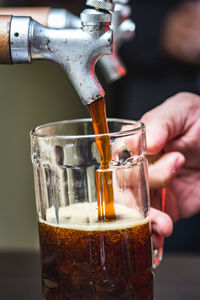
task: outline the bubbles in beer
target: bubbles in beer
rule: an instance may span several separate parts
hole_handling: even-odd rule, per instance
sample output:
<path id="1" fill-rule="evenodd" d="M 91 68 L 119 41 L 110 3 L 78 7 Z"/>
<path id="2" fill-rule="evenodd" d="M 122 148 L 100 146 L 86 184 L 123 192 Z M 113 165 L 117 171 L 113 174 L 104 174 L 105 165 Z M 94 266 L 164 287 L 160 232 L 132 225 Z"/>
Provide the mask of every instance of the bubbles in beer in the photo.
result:
<path id="1" fill-rule="evenodd" d="M 47 210 L 47 221 L 39 222 L 42 268 L 43 290 L 43 296 L 46 300 L 59 299 L 80 299 L 91 300 L 95 299 L 100 300 L 125 300 L 153 300 L 153 276 L 152 271 L 151 240 L 149 226 L 150 226 L 149 217 L 143 218 L 139 211 L 116 203 L 115 210 L 117 219 L 113 222 L 98 222 L 97 205 L 94 203 L 81 203 L 71 205 L 71 207 L 60 208 L 60 224 L 56 224 L 55 214 L 52 207 Z M 79 212 L 73 217 L 75 210 Z"/>
<path id="2" fill-rule="evenodd" d="M 149 217 L 145 218 L 143 217 L 138 209 L 133 209 L 121 204 L 115 204 L 115 208 L 116 220 L 113 222 L 106 223 L 102 223 L 98 221 L 98 208 L 96 202 L 86 203 L 79 203 L 64 207 L 60 207 L 58 212 L 59 218 L 59 224 L 56 224 L 56 219 L 55 210 L 53 206 L 47 209 L 46 215 L 47 221 L 44 223 L 48 223 L 49 225 L 61 227 L 66 228 L 71 228 L 81 230 L 108 230 L 121 229 L 145 223 L 149 221 Z M 43 223 L 45 221 L 39 220 Z"/>

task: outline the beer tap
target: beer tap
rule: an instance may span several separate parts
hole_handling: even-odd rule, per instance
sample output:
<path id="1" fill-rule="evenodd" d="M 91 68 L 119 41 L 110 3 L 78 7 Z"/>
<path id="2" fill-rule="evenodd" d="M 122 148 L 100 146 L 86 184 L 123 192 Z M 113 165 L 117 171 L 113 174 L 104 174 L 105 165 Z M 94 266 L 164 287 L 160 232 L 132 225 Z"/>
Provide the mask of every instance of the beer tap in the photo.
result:
<path id="1" fill-rule="evenodd" d="M 40 24 L 50 28 L 60 29 L 69 28 L 80 28 L 81 26 L 81 22 L 79 17 L 69 12 L 68 10 L 64 9 L 55 8 L 47 7 L 1 7 L 0 10 L 0 15 L 26 16 L 29 16 Z"/>
<path id="2" fill-rule="evenodd" d="M 111 15 L 109 11 L 114 9 L 114 5 L 112 1 L 88 0 L 87 3 L 92 8 L 87 8 L 82 12 L 80 17 L 82 26 L 78 29 L 57 29 L 45 27 L 34 20 L 30 17 L 0 16 L 0 39 L 1 43 L 0 54 L 0 63 L 5 63 L 9 64 L 16 63 L 29 63 L 33 61 L 42 59 L 57 62 L 68 76 L 75 88 L 84 104 L 87 105 L 104 96 L 104 91 L 95 74 L 95 63 L 104 55 L 112 53 L 112 30 L 110 30 L 111 19 Z"/>
<path id="3" fill-rule="evenodd" d="M 112 15 L 112 20 L 110 28 L 112 29 L 113 33 L 113 50 L 111 54 L 102 57 L 98 62 L 107 82 L 111 83 L 117 80 L 126 75 L 126 68 L 124 64 L 120 58 L 118 51 L 120 47 L 124 42 L 129 40 L 133 37 L 135 30 L 135 26 L 134 22 L 130 19 L 131 13 L 131 8 L 128 4 L 129 0 L 114 0 L 113 2 L 116 6 L 110 6 L 110 10 Z M 59 28 L 62 23 L 64 27 L 72 28 L 80 28 L 81 24 L 80 19 L 72 14 L 66 11 L 67 10 L 52 9 L 51 14 L 48 19 L 49 21 L 49 27 Z M 92 4 L 94 8 L 96 1 L 87 1 L 88 5 Z M 98 1 L 101 3 L 98 5 L 102 7 L 102 1 Z M 59 17 L 60 21 L 60 26 L 57 21 Z M 106 4 L 108 7 L 108 2 Z"/>
<path id="4" fill-rule="evenodd" d="M 126 68 L 119 56 L 118 51 L 123 42 L 130 40 L 133 37 L 135 29 L 135 23 L 130 19 L 131 13 L 131 9 L 128 4 L 128 0 L 114 0 L 115 8 L 113 4 L 109 6 L 110 10 L 114 7 L 114 11 L 112 11 L 112 17 L 111 28 L 113 32 L 113 49 L 112 54 L 104 56 L 99 60 L 99 64 L 102 71 L 103 72 L 108 83 L 115 81 L 126 75 Z M 80 18 L 74 15 L 65 9 L 57 9 L 44 7 L 36 8 L 23 7 L 24 8 L 0 8 L 0 14 L 6 15 L 12 14 L 16 16 L 30 16 L 41 24 L 50 28 L 58 29 L 65 28 L 71 28 L 77 29 L 81 28 L 81 22 Z M 103 1 L 99 1 L 98 6 L 108 7 L 109 2 L 104 3 Z M 87 4 L 95 7 L 97 1 L 88 1 Z"/>
<path id="5" fill-rule="evenodd" d="M 103 72 L 108 83 L 111 83 L 117 80 L 126 75 L 127 71 L 125 66 L 118 53 L 119 48 L 124 42 L 129 40 L 133 37 L 135 30 L 135 26 L 134 22 L 130 19 L 131 13 L 131 8 L 128 4 L 129 0 L 114 0 L 115 5 L 115 9 L 112 13 L 112 19 L 111 28 L 113 31 L 113 50 L 111 55 L 102 57 L 99 64 Z"/>

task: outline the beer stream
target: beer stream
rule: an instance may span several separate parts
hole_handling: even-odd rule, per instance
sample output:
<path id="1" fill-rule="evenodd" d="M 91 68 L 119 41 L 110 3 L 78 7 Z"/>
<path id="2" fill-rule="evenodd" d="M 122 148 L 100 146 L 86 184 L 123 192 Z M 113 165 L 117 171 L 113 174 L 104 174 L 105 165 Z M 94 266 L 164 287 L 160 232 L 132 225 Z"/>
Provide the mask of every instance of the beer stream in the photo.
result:
<path id="1" fill-rule="evenodd" d="M 99 221 L 110 221 L 115 219 L 114 198 L 112 176 L 112 171 L 109 170 L 109 164 L 112 158 L 112 155 L 110 145 L 110 137 L 107 135 L 103 136 L 96 137 L 96 143 L 100 156 L 101 161 L 100 162 L 100 168 L 96 172 L 97 201 L 98 207 L 98 217 Z M 104 97 L 88 105 L 88 108 L 92 118 L 94 131 L 96 135 L 109 133 L 109 131 L 106 117 L 106 113 L 105 102 Z"/>

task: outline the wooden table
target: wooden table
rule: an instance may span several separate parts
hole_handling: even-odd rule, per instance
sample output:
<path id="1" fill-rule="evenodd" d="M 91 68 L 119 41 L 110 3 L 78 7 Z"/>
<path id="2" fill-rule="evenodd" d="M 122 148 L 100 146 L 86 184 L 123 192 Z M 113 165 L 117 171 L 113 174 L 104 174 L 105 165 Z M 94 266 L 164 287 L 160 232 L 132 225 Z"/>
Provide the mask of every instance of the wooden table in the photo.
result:
<path id="1" fill-rule="evenodd" d="M 157 269 L 155 277 L 155 300 L 196 300 L 200 299 L 200 256 L 185 255 L 179 254 L 165 254 L 164 259 L 160 267 Z M 0 253 L 0 300 L 41 300 L 40 274 L 39 255 L 38 253 Z"/>

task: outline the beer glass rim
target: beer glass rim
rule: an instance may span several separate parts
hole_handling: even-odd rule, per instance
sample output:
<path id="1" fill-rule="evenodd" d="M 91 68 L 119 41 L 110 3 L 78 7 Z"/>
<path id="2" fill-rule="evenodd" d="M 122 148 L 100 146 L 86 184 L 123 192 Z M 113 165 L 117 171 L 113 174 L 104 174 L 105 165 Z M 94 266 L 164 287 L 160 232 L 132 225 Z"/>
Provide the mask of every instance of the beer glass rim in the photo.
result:
<path id="1" fill-rule="evenodd" d="M 58 139 L 75 139 L 94 138 L 104 136 L 114 137 L 127 135 L 134 134 L 144 131 L 145 127 L 144 123 L 140 121 L 131 120 L 127 119 L 113 118 L 107 118 L 108 123 L 114 122 L 118 122 L 123 124 L 126 125 L 132 125 L 135 127 L 127 129 L 123 129 L 119 131 L 106 133 L 102 134 L 97 134 L 67 135 L 45 134 L 41 132 L 40 131 L 45 128 L 58 125 L 78 123 L 91 122 L 92 124 L 92 119 L 90 118 L 80 118 L 82 119 L 77 119 L 67 120 L 52 122 L 40 125 L 33 129 L 30 133 L 32 137 Z"/>

